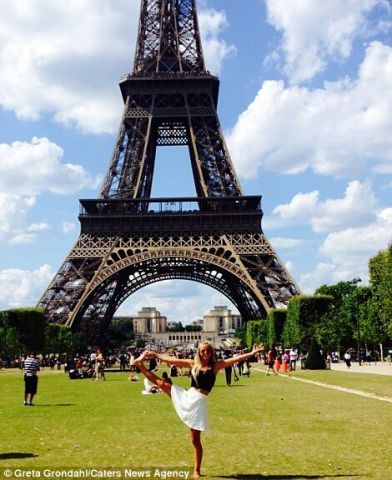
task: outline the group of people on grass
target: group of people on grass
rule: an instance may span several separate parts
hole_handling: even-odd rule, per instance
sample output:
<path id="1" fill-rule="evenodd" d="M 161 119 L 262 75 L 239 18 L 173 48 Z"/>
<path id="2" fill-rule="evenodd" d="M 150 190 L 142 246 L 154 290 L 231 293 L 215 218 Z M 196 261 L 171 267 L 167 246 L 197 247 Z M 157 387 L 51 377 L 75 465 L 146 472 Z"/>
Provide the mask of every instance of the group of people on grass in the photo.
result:
<path id="1" fill-rule="evenodd" d="M 272 347 L 265 355 L 265 363 L 267 366 L 266 374 L 269 375 L 272 373 L 277 374 L 280 372 L 287 372 L 296 370 L 296 364 L 299 357 L 297 350 L 293 348 L 289 350 L 279 350 L 275 347 Z"/>

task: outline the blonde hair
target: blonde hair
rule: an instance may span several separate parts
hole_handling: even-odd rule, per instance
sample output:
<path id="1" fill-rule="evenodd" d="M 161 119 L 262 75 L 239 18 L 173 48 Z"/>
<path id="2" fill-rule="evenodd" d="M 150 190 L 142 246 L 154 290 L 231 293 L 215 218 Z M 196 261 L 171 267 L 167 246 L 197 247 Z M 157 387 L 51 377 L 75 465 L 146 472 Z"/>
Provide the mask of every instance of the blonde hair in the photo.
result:
<path id="1" fill-rule="evenodd" d="M 194 364 L 191 370 L 191 374 L 196 383 L 197 383 L 197 377 L 199 373 L 202 366 L 202 363 L 200 355 L 200 351 L 202 346 L 206 346 L 211 350 L 212 354 L 209 360 L 209 366 L 213 368 L 216 362 L 217 361 L 215 352 L 210 342 L 206 341 L 199 344 L 196 354 L 194 358 Z"/>

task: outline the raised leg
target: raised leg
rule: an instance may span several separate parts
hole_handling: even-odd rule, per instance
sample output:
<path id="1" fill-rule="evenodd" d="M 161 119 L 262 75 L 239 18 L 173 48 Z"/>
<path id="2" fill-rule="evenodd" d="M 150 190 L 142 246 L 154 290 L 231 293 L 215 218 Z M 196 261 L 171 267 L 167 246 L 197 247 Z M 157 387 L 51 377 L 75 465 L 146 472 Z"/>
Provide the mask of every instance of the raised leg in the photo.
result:
<path id="1" fill-rule="evenodd" d="M 149 370 L 144 366 L 143 361 L 148 358 L 148 353 L 149 352 L 145 351 L 136 359 L 131 363 L 136 366 L 137 366 L 144 375 L 149 380 L 166 394 L 171 397 L 171 384 L 159 377 Z"/>

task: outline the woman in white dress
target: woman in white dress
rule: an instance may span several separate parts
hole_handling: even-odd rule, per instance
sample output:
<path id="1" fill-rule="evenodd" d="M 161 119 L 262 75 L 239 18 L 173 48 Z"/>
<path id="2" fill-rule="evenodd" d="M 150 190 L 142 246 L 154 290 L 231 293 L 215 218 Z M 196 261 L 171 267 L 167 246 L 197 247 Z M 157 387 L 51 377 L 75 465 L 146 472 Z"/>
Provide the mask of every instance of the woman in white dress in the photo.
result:
<path id="1" fill-rule="evenodd" d="M 207 402 L 207 397 L 214 385 L 217 373 L 222 369 L 230 366 L 239 361 L 245 361 L 264 349 L 262 346 L 255 346 L 251 352 L 223 360 L 217 360 L 212 345 L 208 342 L 204 342 L 199 345 L 194 359 L 179 359 L 175 357 L 150 351 L 145 351 L 133 362 L 150 381 L 171 397 L 175 410 L 183 422 L 190 428 L 192 444 L 194 451 L 194 467 L 193 478 L 200 478 L 203 452 L 201 441 L 201 432 L 208 429 Z M 168 364 L 191 369 L 191 388 L 187 391 L 181 387 L 174 385 L 159 377 L 145 367 L 143 361 L 153 358 Z"/>

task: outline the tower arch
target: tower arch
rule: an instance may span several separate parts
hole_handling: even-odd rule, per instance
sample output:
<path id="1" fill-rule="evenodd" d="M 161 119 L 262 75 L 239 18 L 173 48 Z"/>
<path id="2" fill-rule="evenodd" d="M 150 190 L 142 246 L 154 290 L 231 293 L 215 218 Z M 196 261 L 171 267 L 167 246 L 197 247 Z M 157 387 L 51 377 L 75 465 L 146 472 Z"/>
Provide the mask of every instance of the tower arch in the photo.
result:
<path id="1" fill-rule="evenodd" d="M 128 257 L 113 264 L 106 268 L 94 283 L 95 287 L 89 290 L 87 294 L 81 298 L 78 306 L 75 310 L 75 314 L 68 324 L 75 330 L 84 330 L 99 336 L 104 333 L 114 313 L 125 300 L 140 289 L 152 284 L 165 280 L 191 280 L 208 286 L 218 291 L 234 304 L 243 318 L 253 318 L 259 316 L 265 316 L 266 312 L 260 304 L 254 291 L 247 285 L 240 269 L 231 262 L 224 260 L 220 257 L 205 253 L 199 254 L 195 251 L 189 251 L 187 255 L 180 256 L 179 252 L 171 251 L 164 254 L 149 251 L 142 262 L 139 258 Z M 115 289 L 117 293 L 111 307 L 110 315 L 105 311 L 105 316 L 107 324 L 102 322 L 103 311 L 106 310 L 105 295 L 109 288 Z"/>

